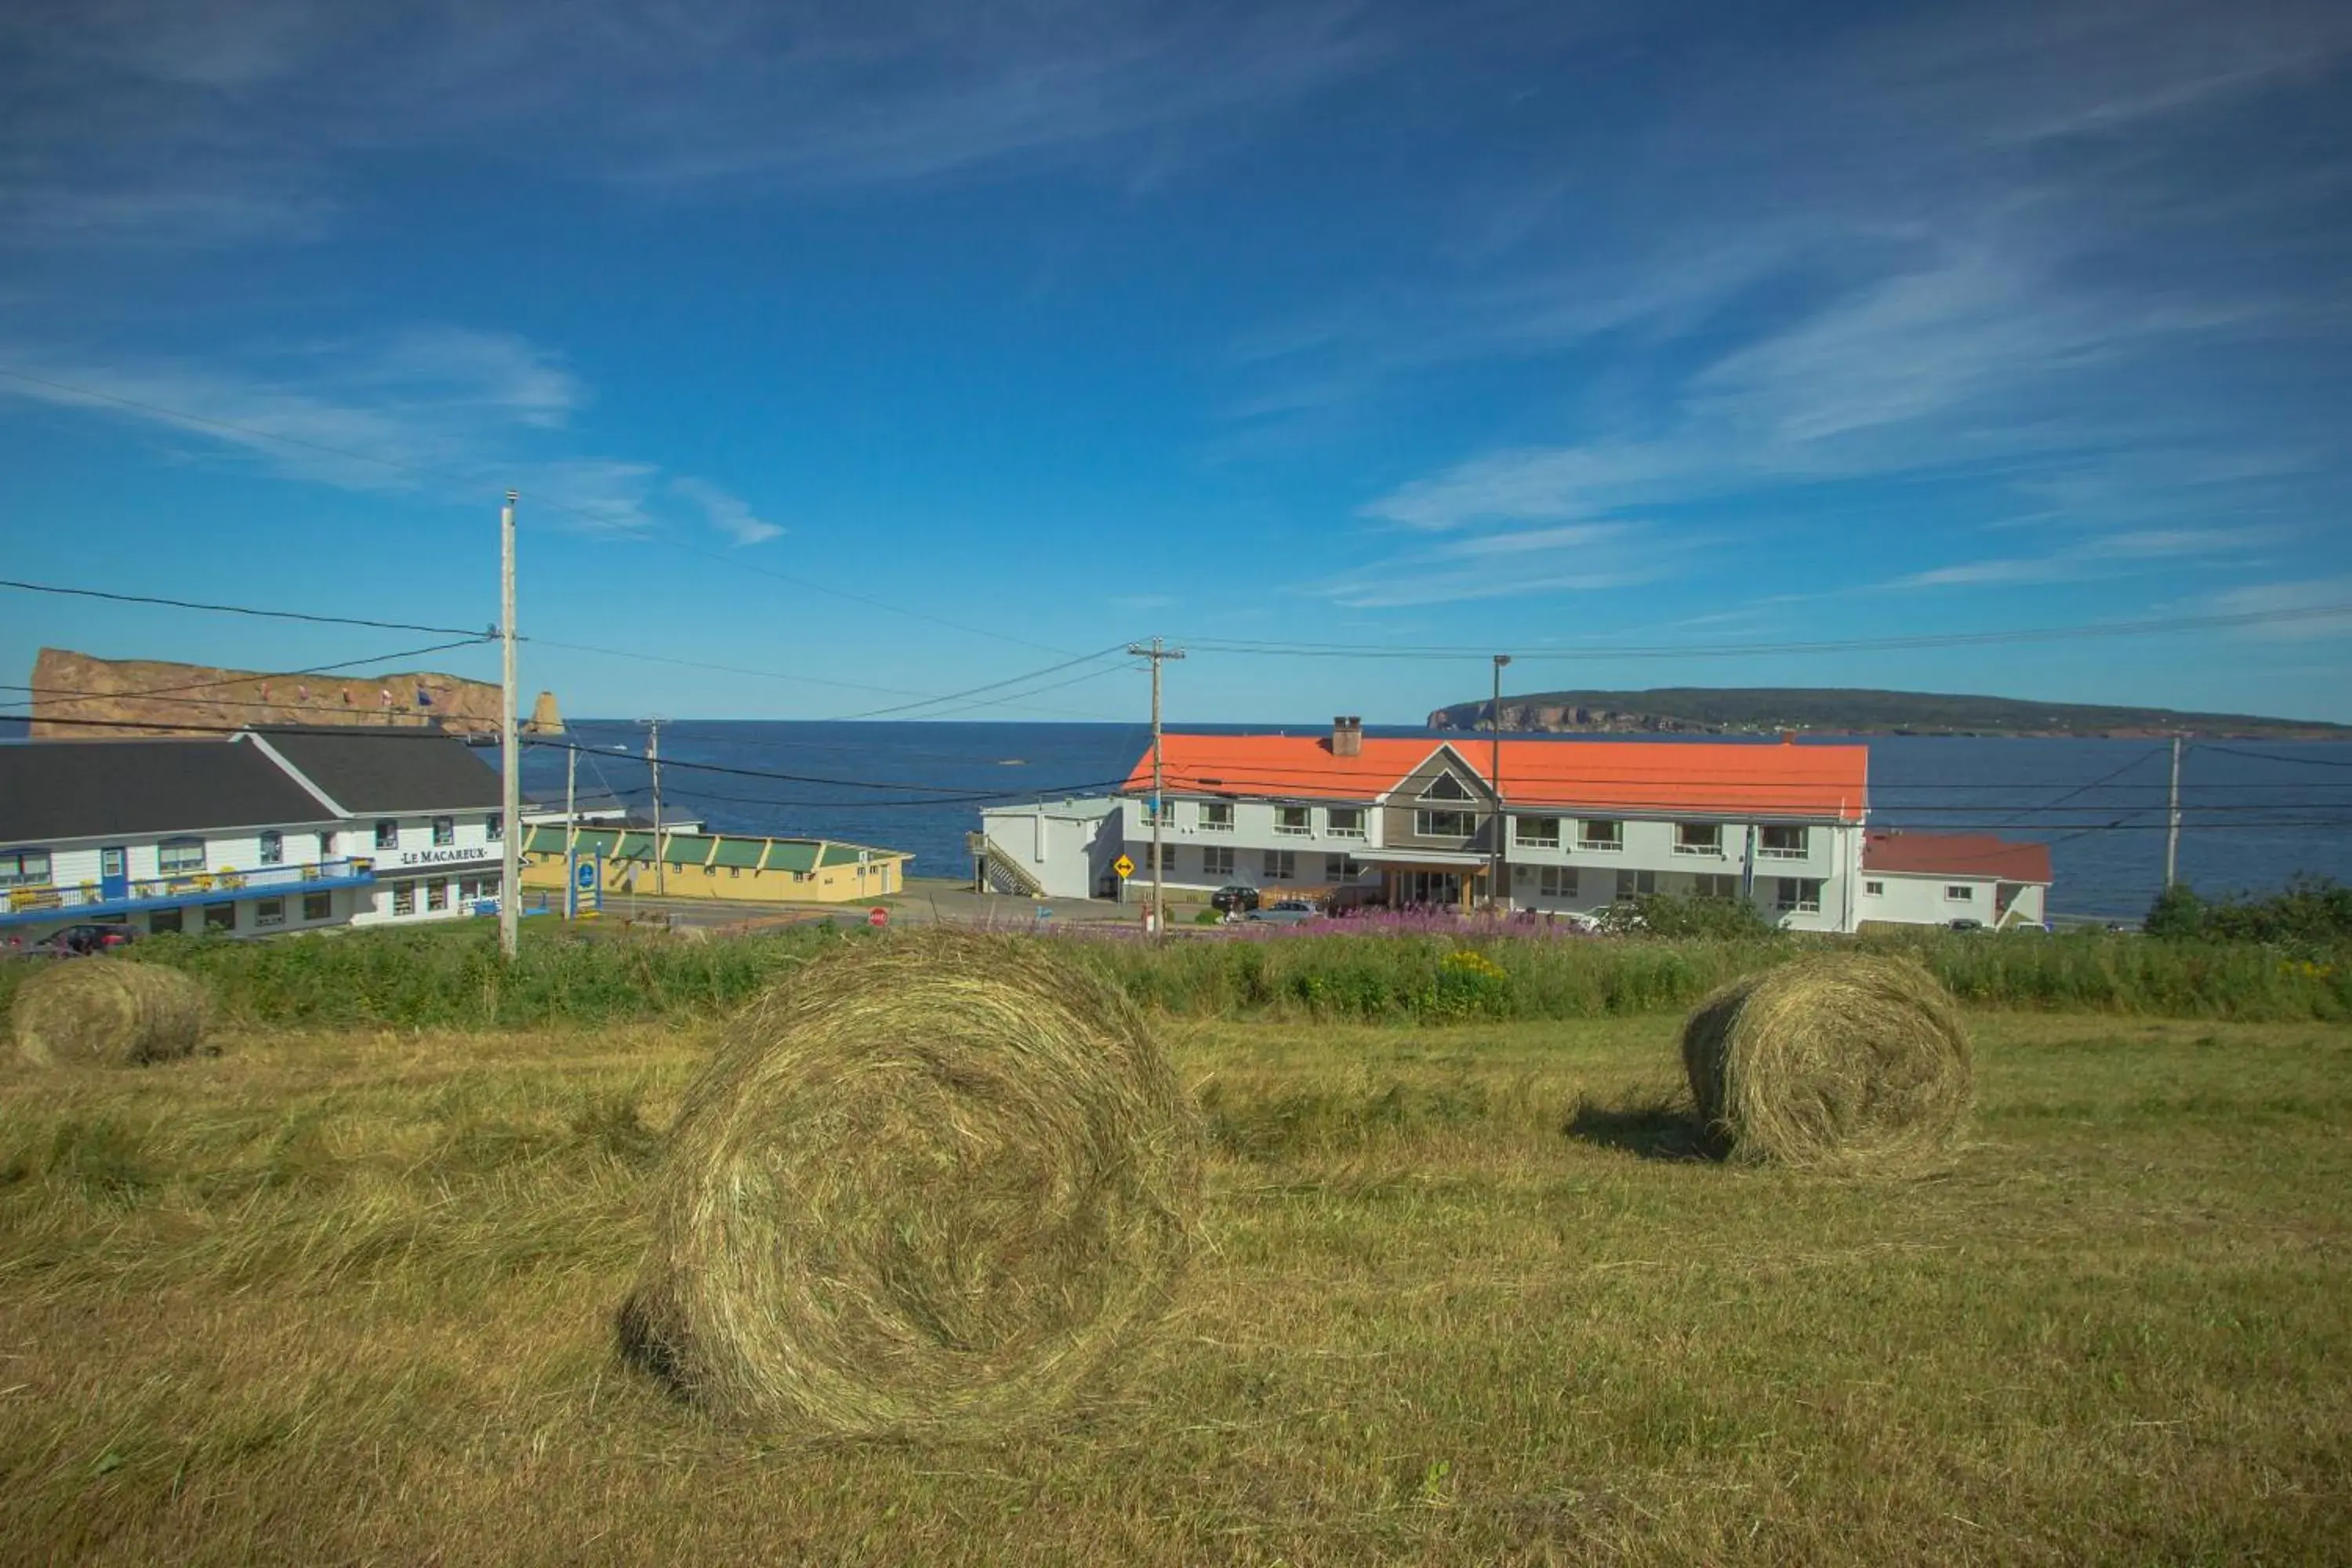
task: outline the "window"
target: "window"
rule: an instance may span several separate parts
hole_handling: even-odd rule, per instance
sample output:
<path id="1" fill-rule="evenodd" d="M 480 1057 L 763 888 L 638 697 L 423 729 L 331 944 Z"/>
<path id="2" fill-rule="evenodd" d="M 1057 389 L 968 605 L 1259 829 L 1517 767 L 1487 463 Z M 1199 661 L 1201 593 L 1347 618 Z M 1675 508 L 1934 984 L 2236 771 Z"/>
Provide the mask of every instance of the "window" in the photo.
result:
<path id="1" fill-rule="evenodd" d="M 152 934 L 178 934 L 184 931 L 183 910 L 175 907 L 150 910 L 148 914 L 148 929 Z"/>
<path id="2" fill-rule="evenodd" d="M 1973 902 L 1975 889 L 1969 885 L 1947 885 L 1944 889 L 1944 897 L 1948 901 L 1961 902 Z"/>
<path id="3" fill-rule="evenodd" d="M 1623 841 L 1623 825 L 1622 821 L 1609 820 L 1583 820 L 1579 825 L 1578 847 L 1586 850 L 1614 851 L 1622 849 Z"/>
<path id="4" fill-rule="evenodd" d="M 257 900 L 255 904 L 255 923 L 257 928 L 281 927 L 285 922 L 285 901 L 281 897 Z"/>
<path id="5" fill-rule="evenodd" d="M 1876 897 L 1884 895 L 1885 886 L 1883 880 L 1865 880 L 1863 889 L 1864 896 Z"/>
<path id="6" fill-rule="evenodd" d="M 1653 871 L 1619 870 L 1616 874 L 1616 899 L 1622 900 L 1654 895 L 1657 891 L 1656 873 Z"/>
<path id="7" fill-rule="evenodd" d="M 441 879 L 430 879 L 425 884 L 425 907 L 429 911 L 443 911 L 448 907 L 448 884 Z"/>
<path id="8" fill-rule="evenodd" d="M 1341 807 L 1334 806 L 1327 811 L 1327 832 L 1331 837 L 1360 839 L 1366 837 L 1365 816 L 1363 808 L 1350 806 Z"/>
<path id="9" fill-rule="evenodd" d="M 1164 843 L 1160 846 L 1160 870 L 1162 876 L 1173 875 L 1176 870 L 1177 845 L 1171 843 Z M 1150 857 L 1147 852 L 1147 863 Z"/>
<path id="10" fill-rule="evenodd" d="M 1557 817 L 1536 817 L 1521 816 L 1514 819 L 1514 841 L 1520 846 L 1533 847 L 1557 848 L 1560 842 L 1560 819 Z"/>
<path id="11" fill-rule="evenodd" d="M 1363 866 L 1352 857 L 1345 854 L 1328 854 L 1324 856 L 1325 880 L 1335 883 L 1353 881 L 1362 874 Z"/>
<path id="12" fill-rule="evenodd" d="M 1308 836 L 1311 832 L 1311 810 L 1306 806 L 1281 805 L 1275 808 L 1274 830 L 1278 836 Z"/>
<path id="13" fill-rule="evenodd" d="M 1264 851 L 1263 859 L 1265 879 L 1271 881 L 1292 880 L 1296 879 L 1296 851 Z"/>
<path id="14" fill-rule="evenodd" d="M 387 819 L 375 821 L 373 831 L 374 847 L 379 850 L 395 849 L 398 846 L 398 825 L 396 821 Z"/>
<path id="15" fill-rule="evenodd" d="M 1821 908 L 1821 897 L 1823 885 L 1822 879 L 1780 878 L 1776 879 L 1776 909 L 1784 912 L 1818 912 Z"/>
<path id="16" fill-rule="evenodd" d="M 1229 832 L 1234 830 L 1234 810 L 1232 802 L 1202 802 L 1199 806 L 1200 828 L 1204 831 Z"/>
<path id="17" fill-rule="evenodd" d="M 395 916 L 414 915 L 415 909 L 415 887 L 412 883 L 402 882 L 394 885 L 392 890 L 392 913 Z"/>
<path id="18" fill-rule="evenodd" d="M 1214 846 L 1203 847 L 1203 871 L 1205 876 L 1220 878 L 1233 876 L 1234 868 L 1234 851 L 1231 846 Z"/>
<path id="19" fill-rule="evenodd" d="M 331 830 L 320 832 L 317 836 L 317 847 L 319 857 L 322 861 L 333 858 L 336 851 L 336 834 Z"/>
<path id="20" fill-rule="evenodd" d="M 1572 867 L 1548 866 L 1539 868 L 1539 893 L 1546 899 L 1573 899 L 1579 896 L 1579 868 Z"/>
<path id="21" fill-rule="evenodd" d="M 1759 858 L 1803 858 L 1809 849 L 1809 831 L 1805 826 L 1767 826 L 1759 829 Z"/>
<path id="22" fill-rule="evenodd" d="M 283 835 L 277 829 L 268 829 L 260 833 L 258 844 L 258 862 L 263 865 L 277 865 L 284 862 Z"/>
<path id="23" fill-rule="evenodd" d="M 331 893 L 320 892 L 305 894 L 302 902 L 302 920 L 307 922 L 324 921 L 332 918 L 332 897 Z"/>
<path id="24" fill-rule="evenodd" d="M 28 886 L 46 886 L 51 879 L 51 853 L 45 849 L 16 849 L 0 852 L 0 888 Z"/>
<path id="25" fill-rule="evenodd" d="M 1674 852 L 1684 855 L 1719 857 L 1722 853 L 1721 828 L 1717 824 L 1676 824 Z"/>
<path id="26" fill-rule="evenodd" d="M 1738 897 L 1738 878 L 1729 874 L 1698 874 L 1694 879 L 1694 896 L 1700 899 L 1732 900 Z"/>
<path id="27" fill-rule="evenodd" d="M 454 817 L 442 816 L 432 818 L 432 844 L 436 847 L 446 847 L 455 843 L 455 831 Z"/>
<path id="28" fill-rule="evenodd" d="M 1156 802 L 1149 799 L 1140 802 L 1141 823 L 1147 828 L 1156 822 L 1164 826 L 1174 826 L 1176 819 L 1176 802 L 1163 798 Z"/>
<path id="29" fill-rule="evenodd" d="M 485 836 L 489 842 L 500 842 L 503 838 L 503 815 L 499 813 L 491 813 L 485 818 Z"/>
<path id="30" fill-rule="evenodd" d="M 1421 798 L 1426 800 L 1467 801 L 1475 797 L 1459 779 L 1450 773 L 1444 773 L 1435 779 L 1422 794 Z"/>
<path id="31" fill-rule="evenodd" d="M 1419 837 L 1467 838 L 1475 832 L 1475 815 L 1467 811 L 1422 809 L 1415 813 L 1415 831 Z"/>
<path id="32" fill-rule="evenodd" d="M 203 871 L 205 865 L 205 846 L 203 840 L 195 838 L 166 839 L 158 845 L 159 873 L 166 877 L 186 875 Z"/>
<path id="33" fill-rule="evenodd" d="M 206 931 L 233 931 L 236 927 L 236 906 L 232 903 L 220 903 L 205 906 L 202 923 Z"/>

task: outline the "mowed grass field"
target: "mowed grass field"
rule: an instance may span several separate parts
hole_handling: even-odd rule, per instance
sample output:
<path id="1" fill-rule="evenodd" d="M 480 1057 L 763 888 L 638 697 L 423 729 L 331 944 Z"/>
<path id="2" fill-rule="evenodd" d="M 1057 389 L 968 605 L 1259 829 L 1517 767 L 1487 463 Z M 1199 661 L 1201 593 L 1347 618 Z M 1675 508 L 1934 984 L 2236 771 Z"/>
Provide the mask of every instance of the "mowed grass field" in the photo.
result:
<path id="1" fill-rule="evenodd" d="M 1676 1017 L 1425 1029 L 1219 1023 L 1171 1027 L 1215 1140 L 1202 1249 L 1164 1335 L 1116 1390 L 1056 1428 L 950 1448 L 831 1443 L 717 1430 L 615 1361 L 608 1323 L 641 1248 L 646 1181 L 709 1030 L 228 1035 L 222 1057 L 140 1071 L 0 1074 L 0 1558 L 19 1562 L 567 1563 L 2343 1562 L 2352 1545 L 2352 1033 L 2333 1024 L 2252 1025 L 1977 1013 L 1982 1106 L 1969 1147 L 1929 1179 L 1858 1184 L 1708 1163 L 1672 1110 Z"/>

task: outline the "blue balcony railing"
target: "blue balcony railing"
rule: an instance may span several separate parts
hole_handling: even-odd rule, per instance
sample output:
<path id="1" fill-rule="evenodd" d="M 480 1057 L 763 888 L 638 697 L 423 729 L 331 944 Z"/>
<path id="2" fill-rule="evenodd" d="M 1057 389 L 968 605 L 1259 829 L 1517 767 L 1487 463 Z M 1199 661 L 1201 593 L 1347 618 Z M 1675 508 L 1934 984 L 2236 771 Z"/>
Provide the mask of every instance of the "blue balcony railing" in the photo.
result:
<path id="1" fill-rule="evenodd" d="M 194 906 L 373 884 L 373 861 L 354 858 L 241 869 L 225 867 L 213 870 L 164 877 L 131 879 L 110 887 L 95 881 L 66 886 L 18 887 L 0 894 L 0 925 L 86 918 L 173 906 Z"/>

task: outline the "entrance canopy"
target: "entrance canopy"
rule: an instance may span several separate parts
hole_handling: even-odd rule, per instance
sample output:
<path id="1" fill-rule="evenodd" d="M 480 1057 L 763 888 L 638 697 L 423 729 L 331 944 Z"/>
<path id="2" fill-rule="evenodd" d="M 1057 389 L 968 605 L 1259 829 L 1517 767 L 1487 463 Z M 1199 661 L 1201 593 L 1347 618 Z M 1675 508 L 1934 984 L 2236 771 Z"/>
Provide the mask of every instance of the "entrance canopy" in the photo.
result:
<path id="1" fill-rule="evenodd" d="M 1386 848 L 1358 858 L 1363 864 L 1384 870 L 1475 870 L 1488 867 L 1491 857 L 1478 853 L 1433 850 Z"/>

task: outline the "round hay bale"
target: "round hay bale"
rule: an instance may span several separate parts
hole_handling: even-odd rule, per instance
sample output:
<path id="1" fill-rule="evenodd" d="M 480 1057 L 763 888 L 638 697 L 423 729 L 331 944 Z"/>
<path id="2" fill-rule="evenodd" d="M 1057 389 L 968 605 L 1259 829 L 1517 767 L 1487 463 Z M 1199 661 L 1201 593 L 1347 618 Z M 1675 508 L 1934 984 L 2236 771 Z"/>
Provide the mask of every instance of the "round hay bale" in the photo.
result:
<path id="1" fill-rule="evenodd" d="M 716 1415 L 749 1424 L 844 1435 L 940 1436 L 992 1433 L 1060 1408 L 1128 1352 L 1161 1313 L 1189 1254 L 1203 1158 L 1199 1117 L 1139 1014 L 1116 989 L 1029 939 L 928 929 L 848 942 L 782 984 L 739 1018 L 682 1106 L 656 1198 L 648 1258 L 617 1323 L 625 1353 Z"/>
<path id="2" fill-rule="evenodd" d="M 11 1011 L 12 1032 L 19 1056 L 34 1065 L 140 1064 L 189 1056 L 200 1046 L 208 1011 L 204 988 L 186 973 L 157 964 L 96 956 L 54 960 L 27 978 L 18 989 Z"/>
<path id="3" fill-rule="evenodd" d="M 1934 1160 L 1956 1141 L 1973 1100 L 1973 1064 L 1969 1042 L 1950 996 L 1932 975 L 1912 960 L 1853 954 L 1800 961 L 1739 980 L 1705 998 L 1685 1026 L 1683 1056 L 1699 1117 L 1737 1158 L 1768 1160 L 1795 1167 L 1894 1173 Z"/>

